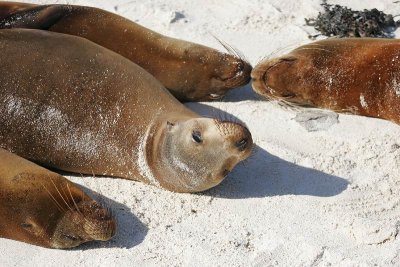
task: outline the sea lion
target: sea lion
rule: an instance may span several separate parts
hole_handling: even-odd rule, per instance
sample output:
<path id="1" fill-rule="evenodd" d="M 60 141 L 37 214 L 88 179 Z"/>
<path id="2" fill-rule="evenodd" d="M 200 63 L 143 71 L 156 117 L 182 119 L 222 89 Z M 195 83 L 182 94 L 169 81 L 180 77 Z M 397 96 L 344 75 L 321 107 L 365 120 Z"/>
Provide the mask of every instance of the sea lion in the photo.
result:
<path id="1" fill-rule="evenodd" d="M 113 176 L 143 181 L 177 192 L 194 192 L 206 190 L 220 183 L 226 175 L 236 164 L 249 156 L 252 148 L 252 138 L 248 129 L 238 123 L 203 118 L 180 103 L 155 78 L 133 62 L 107 49 L 80 37 L 46 31 L 23 29 L 0 30 L 0 74 L 0 146 L 21 156 L 45 166 L 77 173 Z"/>
<path id="2" fill-rule="evenodd" d="M 104 208 L 75 185 L 60 175 L 56 174 L 5 150 L 0 148 L 0 237 L 16 240 L 48 248 L 68 248 L 75 247 L 85 242 L 96 240 L 105 241 L 111 239 L 115 232 L 116 224 L 108 209 Z"/>
<path id="3" fill-rule="evenodd" d="M 400 56 L 400 39 L 348 38 L 339 39 L 333 38 L 311 43 L 300 47 L 281 57 L 266 60 L 257 65 L 252 72 L 253 81 L 252 85 L 255 92 L 268 98 L 282 100 L 300 105 L 312 106 L 320 108 L 329 109 L 339 112 L 350 112 L 359 115 L 381 118 L 400 124 L 400 65 L 398 64 Z"/>
<path id="4" fill-rule="evenodd" d="M 182 101 L 204 101 L 220 99 L 225 95 L 228 90 L 247 84 L 250 80 L 250 74 L 252 67 L 236 53 L 235 55 L 227 54 L 205 46 L 168 37 L 157 33 L 115 14 L 97 8 L 71 5 L 47 5 L 35 6 L 23 4 L 6 2 L 0 2 L 0 28 L 28 28 L 41 29 L 84 37 L 129 59 L 145 69 L 158 79 L 176 97 Z"/>

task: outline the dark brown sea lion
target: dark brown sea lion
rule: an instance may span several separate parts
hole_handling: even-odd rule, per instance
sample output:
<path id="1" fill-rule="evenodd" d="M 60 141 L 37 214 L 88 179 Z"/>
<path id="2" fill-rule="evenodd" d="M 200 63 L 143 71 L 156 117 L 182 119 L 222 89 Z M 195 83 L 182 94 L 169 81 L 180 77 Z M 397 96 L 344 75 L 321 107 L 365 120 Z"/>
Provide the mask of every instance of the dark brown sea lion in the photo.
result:
<path id="1" fill-rule="evenodd" d="M 92 240 L 100 240 L 105 241 L 111 239 L 115 232 L 116 224 L 109 211 L 87 195 L 75 185 L 63 177 L 38 166 L 3 149 L 0 150 L 0 237 L 16 240 L 48 248 L 70 248 Z"/>
<path id="2" fill-rule="evenodd" d="M 49 5 L 37 6 L 8 2 L 0 2 L 0 28 L 28 28 L 41 29 L 83 37 L 120 54 L 144 68 L 154 76 L 181 101 L 204 101 L 222 98 L 228 90 L 247 84 L 250 79 L 251 66 L 237 55 L 226 54 L 205 46 L 172 38 L 159 34 L 117 15 L 97 8 L 68 5 Z"/>
<path id="3" fill-rule="evenodd" d="M 298 104 L 333 110 L 339 112 L 351 112 L 355 114 L 386 119 L 400 124 L 400 66 L 399 62 L 400 56 L 400 40 L 394 39 L 350 38 L 337 39 L 333 38 L 315 42 L 298 48 L 287 54 L 278 58 L 265 60 L 256 66 L 252 72 L 253 88 L 257 93 L 268 98 L 282 100 Z"/>
<path id="4" fill-rule="evenodd" d="M 114 176 L 143 181 L 160 186 L 173 191 L 184 192 L 203 191 L 220 183 L 229 171 L 239 162 L 249 156 L 252 146 L 251 134 L 245 127 L 237 123 L 203 118 L 180 103 L 152 76 L 139 66 L 125 58 L 109 50 L 80 37 L 46 31 L 23 29 L 0 30 L 0 74 L 0 146 L 25 158 L 53 168 L 79 173 Z"/>

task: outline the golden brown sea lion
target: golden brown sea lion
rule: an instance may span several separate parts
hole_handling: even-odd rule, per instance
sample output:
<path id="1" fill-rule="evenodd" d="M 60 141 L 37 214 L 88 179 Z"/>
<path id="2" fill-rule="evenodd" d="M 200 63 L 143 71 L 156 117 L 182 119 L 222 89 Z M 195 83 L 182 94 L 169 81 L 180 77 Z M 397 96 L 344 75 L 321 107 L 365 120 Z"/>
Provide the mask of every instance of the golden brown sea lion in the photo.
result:
<path id="1" fill-rule="evenodd" d="M 144 68 L 154 76 L 181 101 L 204 101 L 222 98 L 228 90 L 247 84 L 250 79 L 251 66 L 237 55 L 236 56 L 220 52 L 214 49 L 193 43 L 164 36 L 117 15 L 97 8 L 68 5 L 53 5 L 37 6 L 8 2 L 0 2 L 0 28 L 28 28 L 41 29 L 83 37 L 120 54 Z"/>
<path id="2" fill-rule="evenodd" d="M 265 60 L 256 66 L 252 72 L 253 88 L 256 92 L 268 98 L 283 100 L 297 104 L 329 109 L 339 112 L 351 112 L 355 114 L 386 119 L 400 124 L 400 67 L 399 63 L 400 55 L 400 40 L 394 39 L 350 38 L 337 39 L 333 38 L 315 42 L 298 48 L 286 55 L 277 58 Z"/>
<path id="3" fill-rule="evenodd" d="M 38 30 L 18 29 L 0 30 L 0 74 L 0 146 L 25 158 L 53 168 L 79 173 L 114 176 L 138 180 L 157 185 L 173 191 L 186 192 L 193 192 L 205 190 L 218 184 L 237 163 L 249 156 L 252 146 L 251 134 L 245 127 L 237 123 L 203 118 L 180 103 L 152 76 L 136 64 L 111 51 L 80 37 Z"/>
<path id="4" fill-rule="evenodd" d="M 11 239 L 50 248 L 70 248 L 92 240 L 108 240 L 114 235 L 116 226 L 110 212 L 88 196 L 75 185 L 63 177 L 38 166 L 3 149 L 0 150 L 0 237 Z"/>

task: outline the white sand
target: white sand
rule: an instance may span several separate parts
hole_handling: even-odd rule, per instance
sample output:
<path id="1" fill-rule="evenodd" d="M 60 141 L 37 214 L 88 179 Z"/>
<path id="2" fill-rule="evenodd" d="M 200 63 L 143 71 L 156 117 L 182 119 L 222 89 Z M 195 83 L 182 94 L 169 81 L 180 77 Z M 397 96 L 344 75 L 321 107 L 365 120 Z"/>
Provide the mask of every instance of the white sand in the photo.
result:
<path id="1" fill-rule="evenodd" d="M 187 105 L 203 114 L 230 113 L 248 124 L 256 143 L 255 153 L 250 159 L 236 168 L 219 187 L 203 194 L 176 194 L 139 183 L 116 179 L 70 177 L 75 181 L 108 197 L 119 222 L 119 232 L 112 242 L 93 244 L 67 251 L 45 249 L 5 239 L 0 239 L 0 266 L 237 266 L 379 266 L 400 266 L 400 127 L 387 121 L 347 115 L 334 116 L 322 117 L 313 123 L 305 120 L 309 115 L 283 109 L 271 103 L 260 101 L 251 90 L 250 86 L 232 92 L 222 103 L 195 103 Z M 97 6 L 117 13 L 162 33 L 219 48 L 211 33 L 238 48 L 254 64 L 262 57 L 280 49 L 308 42 L 307 33 L 314 33 L 312 28 L 304 26 L 304 17 L 316 16 L 321 7 L 318 0 L 202 0 L 146 0 L 103 1 L 69 1 L 69 3 Z M 333 1 L 357 9 L 376 7 L 388 13 L 400 14 L 400 5 L 391 0 L 369 0 L 345 1 Z M 305 126 L 316 131 L 306 131 Z"/>

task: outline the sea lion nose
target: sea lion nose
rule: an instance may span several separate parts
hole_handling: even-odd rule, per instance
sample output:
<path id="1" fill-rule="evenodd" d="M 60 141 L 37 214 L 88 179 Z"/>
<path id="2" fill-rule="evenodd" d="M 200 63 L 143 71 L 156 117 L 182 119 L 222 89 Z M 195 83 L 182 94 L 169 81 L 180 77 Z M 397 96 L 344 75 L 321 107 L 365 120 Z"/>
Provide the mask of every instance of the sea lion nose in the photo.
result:
<path id="1" fill-rule="evenodd" d="M 239 141 L 235 143 L 235 145 L 238 149 L 238 150 L 242 152 L 243 151 L 246 149 L 248 142 L 248 138 L 244 138 Z"/>

